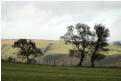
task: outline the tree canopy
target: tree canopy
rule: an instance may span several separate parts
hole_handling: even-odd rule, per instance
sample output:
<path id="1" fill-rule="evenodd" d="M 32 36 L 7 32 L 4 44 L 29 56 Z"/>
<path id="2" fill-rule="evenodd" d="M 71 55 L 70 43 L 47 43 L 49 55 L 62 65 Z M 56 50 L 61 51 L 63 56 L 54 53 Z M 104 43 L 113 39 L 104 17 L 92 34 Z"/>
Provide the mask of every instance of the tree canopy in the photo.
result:
<path id="1" fill-rule="evenodd" d="M 30 40 L 24 39 L 18 39 L 20 40 L 15 41 L 13 47 L 15 48 L 19 48 L 20 50 L 18 54 L 25 56 L 26 56 L 27 60 L 27 63 L 29 63 L 36 57 L 37 57 L 38 54 L 42 54 L 42 53 L 41 49 L 37 48 L 35 44 L 35 43 Z M 31 55 L 35 56 L 34 57 L 30 59 L 29 56 Z"/>
<path id="2" fill-rule="evenodd" d="M 85 49 L 86 49 L 89 44 L 89 39 L 91 38 L 89 38 L 91 34 L 90 29 L 90 27 L 88 25 L 79 23 L 75 25 L 76 26 L 71 25 L 67 27 L 67 31 L 65 35 L 60 37 L 62 38 L 60 39 L 63 39 L 66 43 L 70 43 L 74 45 L 76 48 L 76 49 L 78 52 L 77 51 L 78 55 L 76 56 L 80 56 L 80 59 L 79 66 L 82 66 L 83 59 L 85 55 L 86 51 Z M 71 50 L 70 52 L 72 52 Z"/>
<path id="3" fill-rule="evenodd" d="M 91 64 L 93 68 L 94 66 L 94 60 L 99 58 L 100 59 L 105 57 L 104 55 L 100 54 L 100 51 L 109 51 L 107 50 L 109 49 L 105 48 L 108 44 L 107 39 L 108 38 L 110 33 L 109 34 L 109 29 L 104 26 L 105 25 L 100 24 L 96 24 L 94 27 L 94 31 L 91 31 L 89 26 L 85 24 L 77 23 L 79 24 L 74 25 L 76 26 L 71 25 L 67 27 L 67 31 L 62 37 L 61 35 L 61 40 L 62 38 L 65 42 L 66 43 L 70 43 L 77 48 L 75 49 L 77 50 L 73 49 L 72 51 L 72 49 L 68 52 L 70 52 L 70 56 L 74 56 L 73 54 L 75 54 L 75 56 L 79 56 L 80 56 L 80 60 L 79 64 L 81 67 L 84 58 L 87 53 L 89 55 L 90 53 L 91 59 Z"/>

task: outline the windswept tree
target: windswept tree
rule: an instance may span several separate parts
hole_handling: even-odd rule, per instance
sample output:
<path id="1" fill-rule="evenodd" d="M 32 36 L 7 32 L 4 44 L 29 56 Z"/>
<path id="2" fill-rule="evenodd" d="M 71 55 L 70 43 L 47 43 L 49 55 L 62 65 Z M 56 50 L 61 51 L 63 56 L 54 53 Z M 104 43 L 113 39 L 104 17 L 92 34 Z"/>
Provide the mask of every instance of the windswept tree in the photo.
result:
<path id="1" fill-rule="evenodd" d="M 94 31 L 92 35 L 92 39 L 89 46 L 90 48 L 91 49 L 87 50 L 91 52 L 91 66 L 94 67 L 94 62 L 99 54 L 101 54 L 101 51 L 107 51 L 110 49 L 105 48 L 108 44 L 107 39 L 109 36 L 109 29 L 107 29 L 104 25 L 100 24 L 98 24 L 94 26 Z"/>
<path id="2" fill-rule="evenodd" d="M 72 26 L 72 25 L 67 27 L 67 31 L 65 35 L 63 36 L 61 36 L 61 40 L 62 38 L 65 42 L 66 43 L 70 43 L 75 46 L 78 53 L 77 57 L 78 56 L 80 56 L 80 59 L 79 66 L 82 66 L 82 64 L 84 57 L 86 53 L 85 49 L 86 49 L 89 44 L 90 34 L 91 36 L 90 27 L 88 25 L 79 23 L 74 26 L 76 27 Z"/>
<path id="3" fill-rule="evenodd" d="M 31 63 L 32 60 L 36 57 L 37 57 L 38 54 L 42 54 L 41 49 L 37 48 L 35 44 L 35 43 L 30 40 L 22 39 L 18 39 L 20 40 L 15 41 L 13 47 L 15 48 L 19 48 L 20 50 L 18 54 L 25 56 L 26 56 L 27 62 L 27 63 Z M 33 58 L 30 59 L 29 56 L 32 55 L 33 55 Z"/>

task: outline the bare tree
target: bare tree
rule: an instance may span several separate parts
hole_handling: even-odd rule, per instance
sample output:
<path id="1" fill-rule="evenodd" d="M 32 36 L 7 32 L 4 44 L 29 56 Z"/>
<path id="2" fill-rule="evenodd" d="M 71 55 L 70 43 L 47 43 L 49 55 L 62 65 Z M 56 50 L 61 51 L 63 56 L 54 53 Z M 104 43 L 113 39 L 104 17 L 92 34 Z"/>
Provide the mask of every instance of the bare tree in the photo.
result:
<path id="1" fill-rule="evenodd" d="M 37 57 L 37 54 L 42 54 L 41 49 L 37 48 L 35 44 L 35 43 L 30 40 L 22 39 L 20 39 L 15 42 L 14 43 L 13 47 L 16 48 L 20 48 L 20 50 L 18 54 L 25 56 L 26 56 L 27 62 L 27 63 L 31 63 L 32 60 L 36 57 Z M 34 57 L 30 59 L 29 56 L 31 55 L 35 56 Z"/>
<path id="2" fill-rule="evenodd" d="M 61 40 L 62 38 L 65 42 L 66 43 L 71 43 L 75 48 L 76 46 L 77 53 L 78 51 L 78 56 L 80 56 L 80 59 L 79 66 L 82 66 L 82 64 L 84 57 L 86 53 L 86 50 L 85 50 L 89 44 L 90 34 L 91 36 L 90 27 L 88 25 L 79 23 L 74 26 L 76 27 L 72 26 L 72 25 L 67 27 L 67 31 L 65 35 L 63 36 L 61 36 Z"/>

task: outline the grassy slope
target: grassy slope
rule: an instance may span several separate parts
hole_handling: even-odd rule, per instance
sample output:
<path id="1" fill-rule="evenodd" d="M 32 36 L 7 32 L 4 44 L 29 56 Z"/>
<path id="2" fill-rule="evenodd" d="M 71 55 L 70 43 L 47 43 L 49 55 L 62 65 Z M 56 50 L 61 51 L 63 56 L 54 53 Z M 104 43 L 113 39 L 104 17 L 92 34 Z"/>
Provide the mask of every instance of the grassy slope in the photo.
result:
<path id="1" fill-rule="evenodd" d="M 34 41 L 36 43 L 37 47 L 42 49 L 44 52 L 45 50 L 44 55 L 45 56 L 39 56 L 36 58 L 37 62 L 41 64 L 42 63 L 46 63 L 48 62 L 43 60 L 46 56 L 50 55 L 59 54 L 68 54 L 70 48 L 71 49 L 72 49 L 72 45 L 65 45 L 64 42 L 56 41 L 42 40 L 31 40 Z M 2 40 L 1 45 L 2 48 L 1 53 L 2 53 L 1 57 L 3 60 L 7 60 L 9 58 L 7 57 L 12 57 L 16 59 L 17 60 L 15 61 L 22 62 L 26 62 L 26 59 L 16 58 L 17 56 L 18 49 L 16 47 L 16 49 L 12 47 L 13 43 L 17 40 Z M 121 55 L 121 45 L 120 47 L 118 46 L 111 45 L 106 48 L 108 48 L 111 50 L 108 52 L 104 52 L 105 55 Z M 69 61 L 71 60 L 67 59 L 65 60 L 67 61 L 65 62 L 70 63 Z M 118 61 L 116 65 L 119 65 L 119 61 Z M 51 61 L 53 64 L 53 60 L 48 60 Z M 114 58 L 114 60 L 117 59 L 117 58 L 118 57 Z M 105 64 L 105 61 L 102 63 Z M 60 60 L 61 61 L 64 59 Z M 77 62 L 78 64 L 78 59 Z"/>
<path id="2" fill-rule="evenodd" d="M 51 45 L 49 49 L 50 50 L 45 51 L 47 52 L 43 54 L 45 55 L 54 54 L 68 54 L 68 50 L 73 47 L 70 45 L 65 45 L 64 42 L 56 41 L 41 40 L 31 40 L 34 41 L 36 43 L 37 47 L 42 49 L 42 50 L 46 49 L 46 48 L 50 43 Z M 15 43 L 13 42 L 17 40 L 3 40 L 1 41 L 2 53 L 2 59 L 3 59 L 10 56 L 15 57 L 16 57 L 16 55 L 18 51 L 19 50 L 14 48 L 11 46 Z"/>
<path id="3" fill-rule="evenodd" d="M 1 72 L 2 80 L 3 81 L 121 81 L 121 69 L 105 68 L 91 68 L 85 67 L 87 68 L 83 67 L 62 67 L 46 66 L 36 65 L 26 64 L 22 64 L 12 63 L 2 62 L 2 68 L 1 66 L 2 74 Z"/>
<path id="4" fill-rule="evenodd" d="M 66 45 L 63 43 L 65 42 L 55 41 L 41 40 L 31 40 L 34 41 L 36 43 L 37 47 L 42 49 L 42 50 L 46 49 L 46 48 L 50 43 L 51 45 L 49 49 L 49 50 L 46 51 L 45 55 L 54 54 L 68 54 L 68 50 L 72 48 L 72 45 L 68 45 L 70 44 Z M 14 42 L 15 41 L 17 40 L 2 40 L 1 44 L 2 50 L 2 58 L 6 57 L 4 56 L 10 56 L 8 55 L 12 56 L 16 56 L 16 54 L 18 51 L 18 49 L 12 48 L 12 46 Z M 113 46 L 109 46 L 107 47 L 111 50 L 108 52 L 103 53 L 107 55 L 121 54 L 121 47 L 112 45 Z"/>

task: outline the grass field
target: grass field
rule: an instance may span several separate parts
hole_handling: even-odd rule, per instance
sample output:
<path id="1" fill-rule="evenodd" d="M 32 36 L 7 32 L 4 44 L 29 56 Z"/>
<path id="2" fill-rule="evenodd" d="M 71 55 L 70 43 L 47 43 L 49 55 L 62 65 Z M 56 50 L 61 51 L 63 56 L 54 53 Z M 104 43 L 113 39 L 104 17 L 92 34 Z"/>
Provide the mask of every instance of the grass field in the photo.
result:
<path id="1" fill-rule="evenodd" d="M 107 68 L 97 68 L 81 67 L 70 67 L 54 66 L 56 67 L 52 66 L 35 65 L 29 64 L 22 64 L 14 63 L 2 62 L 2 68 L 1 66 L 2 74 L 1 72 L 2 81 L 121 81 L 121 69 Z"/>

